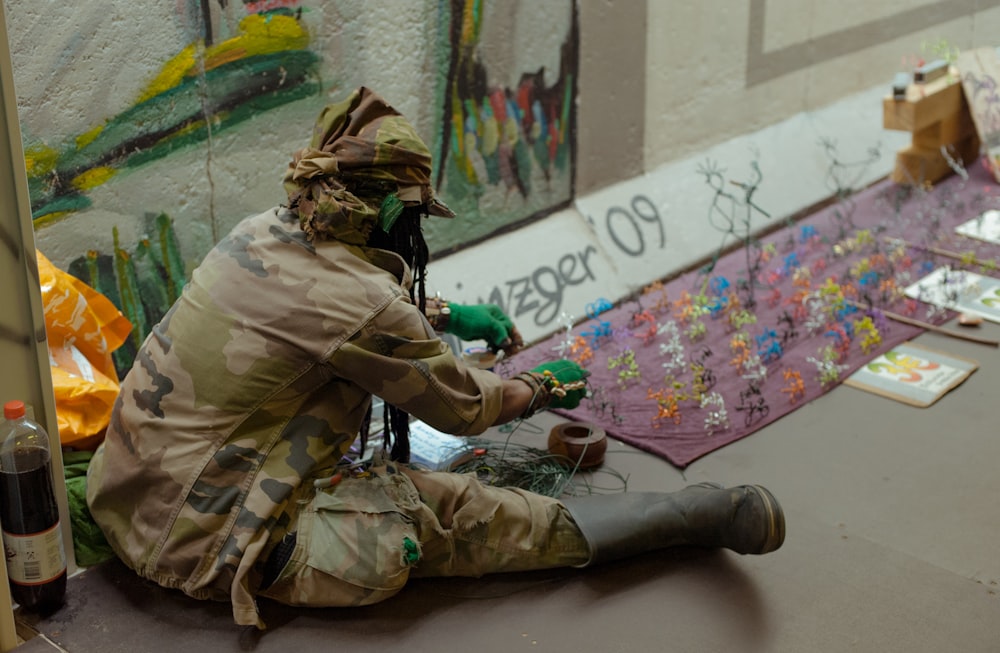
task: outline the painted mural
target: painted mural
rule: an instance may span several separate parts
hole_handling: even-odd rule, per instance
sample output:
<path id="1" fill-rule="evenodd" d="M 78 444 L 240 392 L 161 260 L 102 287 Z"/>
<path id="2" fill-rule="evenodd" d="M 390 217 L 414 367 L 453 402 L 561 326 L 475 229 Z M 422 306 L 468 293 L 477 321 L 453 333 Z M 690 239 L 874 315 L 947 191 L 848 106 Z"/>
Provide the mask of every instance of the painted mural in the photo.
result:
<path id="1" fill-rule="evenodd" d="M 5 0 L 9 34 L 23 36 L 12 41 L 19 102 L 33 217 L 42 250 L 73 222 L 95 220 L 103 247 L 82 241 L 69 270 L 111 298 L 136 325 L 133 341 L 118 354 L 119 369 L 129 366 L 132 352 L 180 291 L 186 274 L 228 227 L 249 213 L 246 196 L 265 198 L 260 211 L 280 201 L 280 173 L 290 154 L 307 140 L 312 119 L 331 98 L 338 99 L 356 85 L 369 84 L 388 97 L 411 94 L 411 88 L 388 88 L 363 76 L 388 59 L 420 76 L 417 125 L 436 154 L 438 192 L 463 218 L 427 231 L 432 250 L 439 256 L 566 206 L 573 195 L 575 105 L 579 33 L 575 0 L 542 0 L 512 3 L 499 0 L 414 0 L 383 5 L 354 0 L 185 0 L 150 8 L 148 16 L 117 0 L 78 6 L 68 4 L 47 15 L 25 0 Z M 397 33 L 414 28 L 385 22 L 419 21 L 416 31 L 424 46 L 401 60 Z M 118 58 L 101 61 L 102 41 L 122 51 Z M 45 62 L 40 35 L 57 36 Z M 257 158 L 252 148 L 266 137 L 268 145 Z M 272 176 L 274 185 L 241 181 Z M 267 154 L 271 163 L 246 170 Z"/>
<path id="2" fill-rule="evenodd" d="M 219 132 L 263 111 L 267 111 L 304 96 L 316 95 L 319 89 L 316 73 L 318 56 L 308 49 L 309 37 L 290 9 L 281 8 L 247 15 L 239 24 L 239 34 L 214 45 L 207 39 L 186 44 L 141 91 L 134 105 L 99 125 L 56 146 L 34 143 L 26 145 L 26 160 L 36 229 L 92 205 L 86 191 L 105 183 L 122 170 L 167 157 L 178 148 L 209 138 L 213 130 Z"/>
<path id="3" fill-rule="evenodd" d="M 545 25 L 546 32 L 556 36 L 548 45 L 557 49 L 558 59 L 553 70 L 543 65 L 531 70 L 517 70 L 517 79 L 504 84 L 511 71 L 496 73 L 497 63 L 483 53 L 498 49 L 490 41 L 502 40 L 511 48 L 519 47 L 496 12 L 509 12 L 509 7 L 499 2 L 487 3 L 476 0 L 451 0 L 449 61 L 444 92 L 438 163 L 438 188 L 454 209 L 468 218 L 456 226 L 432 224 L 428 230 L 430 240 L 438 250 L 476 241 L 496 232 L 497 223 L 508 226 L 567 205 L 573 194 L 573 159 L 575 140 L 575 107 L 579 36 L 578 16 L 573 2 L 566 3 L 565 25 Z M 483 220 L 488 213 L 493 220 Z"/>

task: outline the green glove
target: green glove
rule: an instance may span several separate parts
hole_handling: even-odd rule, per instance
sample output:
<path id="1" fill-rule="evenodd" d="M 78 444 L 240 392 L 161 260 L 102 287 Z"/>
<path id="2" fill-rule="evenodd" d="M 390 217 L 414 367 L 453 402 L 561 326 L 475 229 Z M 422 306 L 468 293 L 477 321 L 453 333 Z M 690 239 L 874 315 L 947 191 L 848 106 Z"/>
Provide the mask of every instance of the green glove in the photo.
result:
<path id="1" fill-rule="evenodd" d="M 586 379 L 591 373 L 572 360 L 561 359 L 538 365 L 530 371 L 552 378 L 556 382 L 550 385 L 551 397 L 549 407 L 568 409 L 576 408 L 587 395 Z"/>
<path id="2" fill-rule="evenodd" d="M 520 347 L 523 343 L 520 335 L 511 320 L 500 307 L 494 304 L 470 305 L 449 304 L 450 316 L 444 331 L 466 341 L 483 340 L 494 350 L 503 349 L 509 353 L 508 349 Z"/>

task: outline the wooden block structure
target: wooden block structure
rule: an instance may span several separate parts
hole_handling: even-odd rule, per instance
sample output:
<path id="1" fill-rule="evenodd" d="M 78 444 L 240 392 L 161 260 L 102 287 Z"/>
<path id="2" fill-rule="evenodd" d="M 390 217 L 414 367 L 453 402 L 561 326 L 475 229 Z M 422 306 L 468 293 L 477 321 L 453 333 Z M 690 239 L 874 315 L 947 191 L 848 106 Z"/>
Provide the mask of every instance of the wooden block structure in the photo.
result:
<path id="1" fill-rule="evenodd" d="M 955 172 L 941 151 L 944 146 L 952 159 L 965 165 L 975 160 L 979 156 L 980 143 L 964 93 L 957 74 L 950 74 L 944 78 L 925 84 L 910 84 L 904 98 L 885 97 L 883 101 L 883 124 L 886 129 L 912 132 L 912 144 L 897 153 L 896 162 L 891 178 L 895 183 L 912 185 L 937 182 Z"/>

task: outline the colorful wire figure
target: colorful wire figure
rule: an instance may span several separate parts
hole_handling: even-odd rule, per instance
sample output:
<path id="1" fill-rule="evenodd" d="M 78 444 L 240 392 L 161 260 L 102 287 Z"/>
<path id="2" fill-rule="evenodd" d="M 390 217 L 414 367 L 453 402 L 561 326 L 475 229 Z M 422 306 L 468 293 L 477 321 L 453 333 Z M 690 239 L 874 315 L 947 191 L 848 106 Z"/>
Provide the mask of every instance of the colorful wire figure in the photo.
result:
<path id="1" fill-rule="evenodd" d="M 674 315 L 674 319 L 683 324 L 688 324 L 696 320 L 709 312 L 703 302 L 696 302 L 696 298 L 704 297 L 703 295 L 697 296 L 693 296 L 686 290 L 682 292 L 680 299 L 674 301 L 673 305 L 675 309 Z"/>
<path id="2" fill-rule="evenodd" d="M 721 315 L 720 317 L 724 318 L 727 323 L 732 328 L 733 315 L 742 309 L 741 303 L 737 293 L 734 291 L 730 291 L 726 296 Z"/>
<path id="3" fill-rule="evenodd" d="M 793 284 L 796 288 L 805 289 L 811 288 L 812 282 L 812 270 L 808 267 L 800 267 L 795 270 L 792 277 L 793 279 Z"/>
<path id="4" fill-rule="evenodd" d="M 673 389 L 663 388 L 655 392 L 650 387 L 647 391 L 647 399 L 655 400 L 657 405 L 657 412 L 651 419 L 652 427 L 659 428 L 662 422 L 668 419 L 673 421 L 675 425 L 679 425 L 682 420 L 679 404 L 679 400 Z"/>
<path id="5" fill-rule="evenodd" d="M 589 339 L 589 344 L 592 349 L 598 349 L 603 342 L 611 338 L 613 334 L 612 326 L 610 322 L 602 320 L 594 324 L 588 329 L 581 331 L 581 335 Z"/>
<path id="6" fill-rule="evenodd" d="M 709 281 L 709 288 L 713 295 L 721 297 L 726 294 L 731 284 L 724 276 L 714 276 Z"/>
<path id="7" fill-rule="evenodd" d="M 659 327 L 653 314 L 647 310 L 642 310 L 633 314 L 632 319 L 632 326 L 634 335 L 643 341 L 644 346 L 649 344 L 658 336 Z M 645 324 L 645 329 L 641 326 Z"/>
<path id="8" fill-rule="evenodd" d="M 728 415 L 723 397 L 717 392 L 714 391 L 702 397 L 700 407 L 707 412 L 704 419 L 704 427 L 707 435 L 710 437 L 718 431 L 728 430 L 730 426 Z"/>
<path id="9" fill-rule="evenodd" d="M 783 376 L 786 384 L 781 390 L 782 393 L 788 395 L 790 403 L 795 404 L 806 395 L 805 384 L 800 372 L 786 367 L 783 371 Z"/>
<path id="10" fill-rule="evenodd" d="M 866 315 L 865 317 L 855 322 L 854 329 L 856 336 L 860 335 L 860 345 L 863 352 L 867 354 L 881 345 L 882 341 L 881 335 L 874 323 L 871 316 Z"/>
<path id="11" fill-rule="evenodd" d="M 730 340 L 730 351 L 734 357 L 730 359 L 729 364 L 734 367 L 742 374 L 749 359 L 751 354 L 750 347 L 748 339 L 749 335 L 744 331 L 733 336 Z"/>
<path id="12" fill-rule="evenodd" d="M 852 341 L 853 328 L 850 323 L 839 323 L 831 326 L 825 335 L 830 336 L 834 338 L 833 349 L 837 354 L 838 363 L 846 360 L 849 354 Z"/>
<path id="13" fill-rule="evenodd" d="M 744 370 L 741 376 L 744 379 L 752 383 L 762 383 L 766 381 L 768 372 L 767 367 L 761 360 L 760 356 L 752 352 L 744 366 Z"/>
<path id="14" fill-rule="evenodd" d="M 819 291 L 813 291 L 805 295 L 802 299 L 802 305 L 804 309 L 805 316 L 802 320 L 802 325 L 808 334 L 813 335 L 825 329 L 831 320 L 828 302 L 826 300 Z"/>
<path id="15" fill-rule="evenodd" d="M 691 342 L 698 342 L 706 336 L 707 332 L 707 326 L 702 321 L 698 320 L 690 324 L 685 332 L 685 333 Z"/>
<path id="16" fill-rule="evenodd" d="M 563 328 L 564 336 L 553 349 L 561 356 L 565 356 L 567 350 L 571 350 L 575 341 L 580 336 L 574 336 L 573 331 L 574 322 L 573 317 L 564 312 L 561 312 L 559 322 Z"/>
<path id="17" fill-rule="evenodd" d="M 820 358 L 812 357 L 807 357 L 806 361 L 813 364 L 816 368 L 818 380 L 823 387 L 837 384 L 840 380 L 842 372 L 849 368 L 847 365 L 842 365 L 838 363 L 838 354 L 832 345 L 827 345 L 819 350 Z"/>
<path id="18" fill-rule="evenodd" d="M 623 388 L 627 387 L 630 381 L 638 381 L 641 377 L 641 371 L 636 360 L 634 351 L 630 348 L 626 348 L 620 356 L 608 358 L 608 370 L 618 370 L 618 385 Z"/>
<path id="19" fill-rule="evenodd" d="M 585 368 L 594 358 L 594 350 L 587 344 L 587 340 L 582 336 L 578 334 L 569 348 L 569 358 Z"/>
<path id="20" fill-rule="evenodd" d="M 757 322 L 757 315 L 748 310 L 742 308 L 738 310 L 730 313 L 730 326 L 735 330 L 743 330 L 746 326 L 754 324 Z"/>
<path id="21" fill-rule="evenodd" d="M 765 298 L 765 302 L 769 308 L 773 308 L 779 305 L 781 302 L 783 295 L 780 288 L 774 287 Z"/>
<path id="22" fill-rule="evenodd" d="M 740 391 L 740 403 L 735 408 L 737 411 L 744 412 L 744 423 L 746 427 L 750 427 L 754 422 L 765 419 L 769 413 L 769 407 L 758 386 L 755 382 L 751 382 L 746 389 Z"/>
<path id="23" fill-rule="evenodd" d="M 659 346 L 660 355 L 668 358 L 662 365 L 669 374 L 682 368 L 685 363 L 686 351 L 681 339 L 676 323 L 672 321 L 668 321 L 660 326 L 658 330 L 661 334 L 666 334 L 667 338 L 667 342 L 661 342 Z"/>
<path id="24" fill-rule="evenodd" d="M 809 268 L 814 276 L 818 276 L 822 273 L 827 269 L 828 265 L 827 259 L 825 257 L 821 257 L 814 260 Z"/>
<path id="25" fill-rule="evenodd" d="M 766 329 L 762 334 L 758 335 L 755 339 L 758 349 L 757 354 L 763 362 L 767 363 L 781 358 L 783 354 L 783 350 L 780 339 L 777 333 L 774 329 Z"/>
<path id="26" fill-rule="evenodd" d="M 605 298 L 599 298 L 593 302 L 587 304 L 585 308 L 586 315 L 591 319 L 596 319 L 597 316 L 612 309 L 613 305 Z"/>
<path id="27" fill-rule="evenodd" d="M 791 296 L 784 301 L 785 305 L 790 306 L 792 311 L 790 316 L 799 321 L 803 321 L 807 319 L 809 315 L 809 308 L 806 303 L 807 299 L 812 295 L 811 291 L 807 288 L 800 288 Z"/>

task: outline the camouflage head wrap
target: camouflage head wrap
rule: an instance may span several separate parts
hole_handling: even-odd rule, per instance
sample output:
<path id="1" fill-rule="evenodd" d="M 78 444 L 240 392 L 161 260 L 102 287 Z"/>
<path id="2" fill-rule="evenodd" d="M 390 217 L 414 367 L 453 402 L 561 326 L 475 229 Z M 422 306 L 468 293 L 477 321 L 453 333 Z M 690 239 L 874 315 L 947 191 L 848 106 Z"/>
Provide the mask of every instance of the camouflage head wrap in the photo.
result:
<path id="1" fill-rule="evenodd" d="M 310 146 L 295 153 L 284 178 L 290 208 L 297 213 L 302 228 L 310 238 L 330 238 L 357 245 L 364 245 L 378 219 L 383 200 L 391 194 L 407 206 L 424 205 L 429 215 L 454 218 L 454 213 L 435 197 L 430 182 L 432 160 L 429 150 L 408 121 L 378 95 L 363 86 L 353 92 L 345 101 L 327 106 L 321 113 L 315 125 Z"/>

